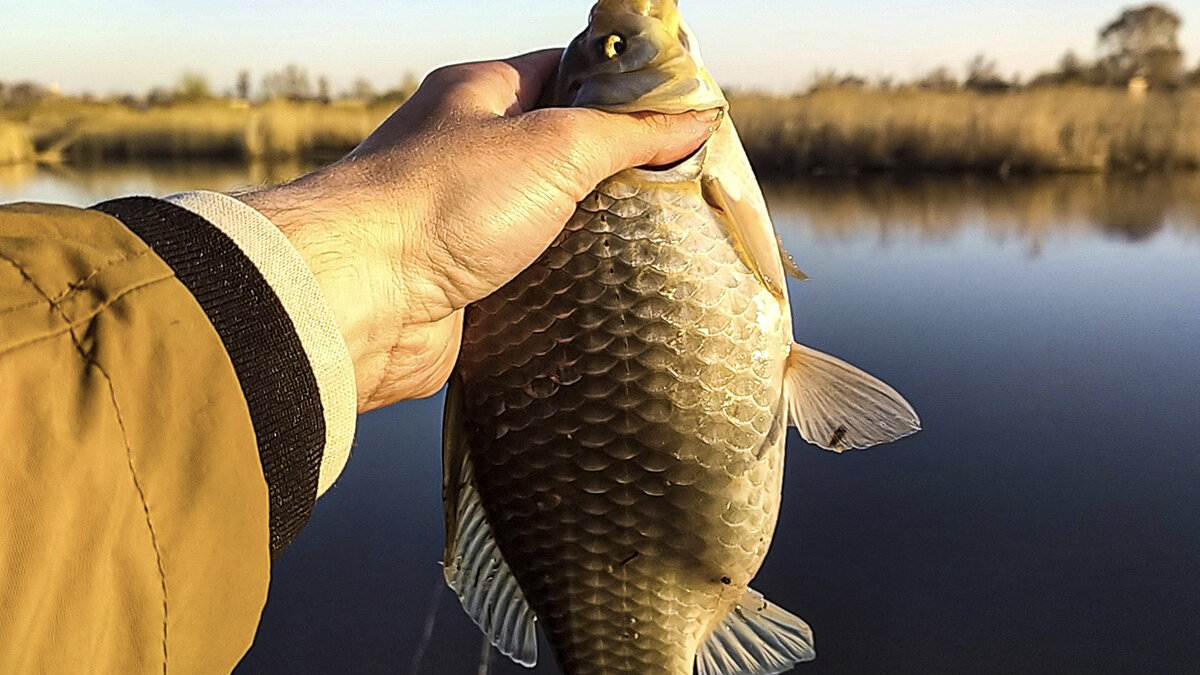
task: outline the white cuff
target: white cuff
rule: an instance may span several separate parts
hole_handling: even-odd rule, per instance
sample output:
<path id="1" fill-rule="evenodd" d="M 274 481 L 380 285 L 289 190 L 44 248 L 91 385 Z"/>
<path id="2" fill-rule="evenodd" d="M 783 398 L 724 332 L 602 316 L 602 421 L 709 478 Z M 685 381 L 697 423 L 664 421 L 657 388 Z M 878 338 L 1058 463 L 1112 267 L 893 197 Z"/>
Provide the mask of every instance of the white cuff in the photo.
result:
<path id="1" fill-rule="evenodd" d="M 272 289 L 291 319 L 309 361 L 319 389 L 325 421 L 326 436 L 319 474 L 317 496 L 324 494 L 341 473 L 348 458 L 354 436 L 357 412 L 357 395 L 354 369 L 348 350 L 333 313 L 311 270 L 285 236 L 261 213 L 237 199 L 216 192 L 194 191 L 164 197 L 166 201 L 188 210 L 210 222 L 232 240 L 255 266 Z"/>

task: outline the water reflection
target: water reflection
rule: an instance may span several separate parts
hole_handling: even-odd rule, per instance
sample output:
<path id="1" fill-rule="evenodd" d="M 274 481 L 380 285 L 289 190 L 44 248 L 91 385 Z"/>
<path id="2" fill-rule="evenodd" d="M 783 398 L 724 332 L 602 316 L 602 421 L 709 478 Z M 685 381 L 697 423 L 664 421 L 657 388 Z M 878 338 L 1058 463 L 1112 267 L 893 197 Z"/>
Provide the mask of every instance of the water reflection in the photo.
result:
<path id="1" fill-rule="evenodd" d="M 754 587 L 811 623 L 817 635 L 819 660 L 796 671 L 801 674 L 1070 673 L 1200 672 L 1200 528 L 1200 417 L 1195 414 L 1200 381 L 1200 176 L 1078 177 L 1017 181 L 948 178 L 817 180 L 767 190 L 777 225 L 815 282 L 792 285 L 797 331 L 805 342 L 847 358 L 900 388 L 922 413 L 926 431 L 883 449 L 837 456 L 812 450 L 790 433 L 783 505 L 774 544 Z M 451 593 L 441 590 L 440 401 L 411 401 L 360 418 L 353 456 L 337 485 L 318 502 L 312 521 L 273 567 L 270 597 L 254 646 L 237 673 L 477 673 L 480 636 Z M 224 190 L 289 178 L 304 168 L 196 165 L 0 170 L 0 202 L 36 198 L 83 205 L 130 192 L 157 194 L 196 188 Z M 492 675 L 557 673 L 548 658 L 532 672 L 496 658 Z"/>
<path id="2" fill-rule="evenodd" d="M 39 167 L 35 164 L 31 163 L 20 163 L 22 164 L 8 165 L 0 164 L 0 189 L 6 192 L 17 193 L 37 175 Z"/>
<path id="3" fill-rule="evenodd" d="M 876 234 L 883 243 L 902 233 L 934 241 L 951 237 L 967 228 L 982 226 L 987 233 L 1003 241 L 1017 238 L 1027 242 L 1030 252 L 1036 254 L 1050 237 L 1098 233 L 1133 242 L 1145 241 L 1167 228 L 1194 241 L 1200 237 L 1200 174 L 1084 175 L 1001 180 L 996 178 L 931 176 L 911 177 L 814 178 L 801 182 L 764 186 L 769 206 L 781 227 L 797 222 L 817 236 L 844 239 Z M 229 191 L 287 181 L 314 167 L 300 162 L 209 163 L 185 162 L 181 163 L 74 166 L 0 165 L 0 201 L 41 200 L 83 205 L 126 194 L 162 195 L 193 189 Z"/>
<path id="4" fill-rule="evenodd" d="M 768 185 L 767 196 L 772 212 L 802 217 L 805 225 L 819 235 L 846 238 L 877 232 L 884 241 L 899 231 L 915 233 L 928 240 L 946 239 L 968 226 L 981 226 L 992 236 L 1007 239 L 1020 236 L 1036 254 L 1048 237 L 1074 233 L 1098 232 L 1130 241 L 1145 241 L 1167 227 L 1193 238 L 1200 234 L 1200 174 L 1140 176 L 1063 176 L 1006 180 L 972 177 L 876 177 L 856 179 L 819 179 L 784 185 Z"/>
<path id="5" fill-rule="evenodd" d="M 47 201 L 77 205 L 88 205 L 110 198 L 132 194 L 165 195 L 181 191 L 202 189 L 226 192 L 257 186 L 283 182 L 310 170 L 312 165 L 296 161 L 272 162 L 259 161 L 248 163 L 189 162 L 138 164 L 120 163 L 89 165 L 42 165 L 24 164 L 0 167 L 0 203 L 14 201 Z"/>

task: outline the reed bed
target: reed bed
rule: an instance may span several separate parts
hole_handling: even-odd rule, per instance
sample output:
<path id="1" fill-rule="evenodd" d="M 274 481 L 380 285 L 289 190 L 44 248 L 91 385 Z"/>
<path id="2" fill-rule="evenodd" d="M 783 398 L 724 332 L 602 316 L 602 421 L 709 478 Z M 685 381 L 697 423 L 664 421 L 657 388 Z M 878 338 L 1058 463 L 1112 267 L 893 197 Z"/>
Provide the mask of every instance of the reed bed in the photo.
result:
<path id="1" fill-rule="evenodd" d="M 58 103 L 40 106 L 25 113 L 24 125 L 40 160 L 86 163 L 113 160 L 160 160 L 193 159 L 240 160 L 336 157 L 358 144 L 392 109 L 387 106 L 369 106 L 362 104 L 277 101 L 257 106 L 231 101 L 218 100 L 140 110 L 120 105 Z M 0 155 L 4 152 L 0 134 Z"/>
<path id="2" fill-rule="evenodd" d="M 29 162 L 35 159 L 36 153 L 28 130 L 25 126 L 9 122 L 0 121 L 0 166 L 4 166 Z"/>
<path id="3" fill-rule="evenodd" d="M 993 94 L 965 91 L 909 91 L 827 90 L 796 97 L 740 96 L 731 100 L 731 111 L 752 161 L 762 174 L 778 176 L 881 171 L 964 172 L 1012 173 L 1137 171 L 1200 169 L 1200 89 L 1151 93 L 1141 96 L 1114 89 L 1062 87 Z"/>
<path id="4" fill-rule="evenodd" d="M 763 176 L 782 177 L 812 174 L 894 171 L 1010 173 L 1144 171 L 1200 169 L 1200 88 L 1136 95 L 1117 89 L 1061 87 L 1023 90 L 996 94 L 962 91 L 832 89 L 792 97 L 745 95 L 731 97 L 731 110 L 752 161 Z M 238 101 L 212 100 L 139 110 L 125 106 L 58 99 L 19 112 L 0 110 L 0 164 L 27 161 L 35 155 L 43 161 L 95 162 L 105 160 L 228 159 L 332 159 L 353 147 L 390 113 L 391 105 L 348 102 L 277 101 L 253 106 Z"/>

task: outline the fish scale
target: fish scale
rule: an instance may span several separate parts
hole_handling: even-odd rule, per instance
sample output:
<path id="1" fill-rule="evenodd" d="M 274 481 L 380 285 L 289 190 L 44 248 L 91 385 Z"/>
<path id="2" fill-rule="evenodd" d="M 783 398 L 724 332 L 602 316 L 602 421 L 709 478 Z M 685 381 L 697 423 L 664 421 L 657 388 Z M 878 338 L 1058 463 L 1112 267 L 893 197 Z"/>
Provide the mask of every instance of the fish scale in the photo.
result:
<path id="1" fill-rule="evenodd" d="M 697 189 L 637 171 L 608 180 L 587 197 L 559 237 L 538 261 L 497 293 L 467 309 L 458 374 L 462 384 L 465 435 L 483 506 L 495 529 L 496 540 L 568 673 L 691 673 L 694 655 L 712 620 L 739 598 L 766 552 L 779 506 L 783 444 L 782 367 L 790 343 L 779 303 L 757 280 Z"/>

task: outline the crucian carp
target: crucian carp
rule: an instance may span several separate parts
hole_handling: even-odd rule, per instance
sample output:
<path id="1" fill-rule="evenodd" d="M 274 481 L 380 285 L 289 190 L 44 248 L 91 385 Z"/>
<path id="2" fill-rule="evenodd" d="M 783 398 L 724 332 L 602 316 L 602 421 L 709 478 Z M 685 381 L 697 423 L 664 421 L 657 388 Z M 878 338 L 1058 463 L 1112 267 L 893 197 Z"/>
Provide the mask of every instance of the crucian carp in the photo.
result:
<path id="1" fill-rule="evenodd" d="M 461 354 L 447 394 L 444 422 L 445 577 L 474 621 L 500 651 L 525 666 L 536 663 L 535 623 L 540 623 L 563 671 L 572 675 L 719 675 L 781 673 L 814 656 L 811 632 L 803 622 L 749 587 L 770 546 L 780 505 L 786 429 L 792 423 L 809 443 L 837 452 L 892 441 L 920 429 L 916 413 L 895 390 L 847 363 L 794 342 L 785 274 L 799 271 L 783 252 L 734 126 L 726 115 L 702 149 L 672 167 L 631 169 L 610 177 L 582 201 L 562 233 L 532 266 L 491 296 L 467 308 Z M 591 107 L 613 112 L 683 113 L 728 107 L 673 0 L 601 0 L 592 10 L 588 27 L 565 50 L 547 105 Z"/>

